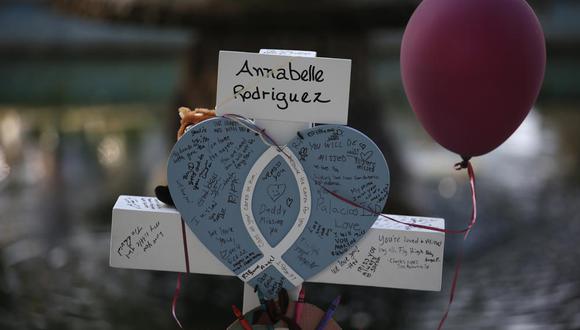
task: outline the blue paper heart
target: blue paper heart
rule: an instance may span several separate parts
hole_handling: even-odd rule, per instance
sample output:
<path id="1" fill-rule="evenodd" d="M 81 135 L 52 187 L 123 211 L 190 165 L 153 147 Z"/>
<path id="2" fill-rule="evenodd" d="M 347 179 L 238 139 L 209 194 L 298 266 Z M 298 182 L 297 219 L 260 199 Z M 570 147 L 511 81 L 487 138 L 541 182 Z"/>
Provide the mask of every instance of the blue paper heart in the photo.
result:
<path id="1" fill-rule="evenodd" d="M 321 271 L 347 251 L 367 232 L 377 218 L 375 214 L 341 201 L 327 192 L 326 188 L 367 208 L 380 212 L 385 205 L 389 188 L 389 174 L 386 162 L 380 150 L 368 137 L 350 127 L 335 125 L 324 125 L 301 131 L 288 145 L 280 149 L 267 145 L 260 136 L 234 121 L 219 117 L 194 125 L 174 146 L 168 162 L 168 179 L 170 191 L 176 206 L 186 223 L 205 246 L 225 265 L 244 281 L 259 288 L 266 298 L 274 298 L 281 288 L 291 289 Z"/>

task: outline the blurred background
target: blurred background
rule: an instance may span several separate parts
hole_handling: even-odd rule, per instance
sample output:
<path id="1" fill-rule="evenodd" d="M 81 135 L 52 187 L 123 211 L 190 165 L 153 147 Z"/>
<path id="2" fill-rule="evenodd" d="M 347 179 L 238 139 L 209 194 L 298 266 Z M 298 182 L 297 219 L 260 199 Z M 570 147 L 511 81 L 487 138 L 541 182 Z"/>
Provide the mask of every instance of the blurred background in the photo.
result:
<path id="1" fill-rule="evenodd" d="M 414 117 L 403 93 L 399 70 L 399 49 L 403 28 L 419 1 L 308 1 L 147 0 L 5 0 L 0 3 L 0 329 L 164 329 L 176 327 L 169 310 L 176 279 L 175 273 L 116 269 L 108 267 L 111 209 L 119 194 L 152 195 L 154 186 L 165 183 L 164 165 L 175 138 L 178 106 L 214 107 L 218 50 L 257 51 L 261 48 L 316 50 L 319 56 L 353 59 L 349 124 L 364 131 L 381 145 L 391 169 L 393 179 L 387 213 L 444 217 L 449 228 L 465 227 L 471 208 L 465 173 L 452 170 L 457 157 L 433 142 Z M 500 149 L 473 161 L 478 176 L 479 222 L 466 244 L 467 255 L 446 329 L 580 329 L 580 250 L 576 242 L 580 234 L 580 111 L 580 2 L 571 0 L 530 1 L 545 28 L 548 50 L 547 74 L 539 101 L 518 131 Z M 435 329 L 447 302 L 454 260 L 462 238 L 448 236 L 442 292 L 431 292 L 306 284 L 307 300 L 324 307 L 339 293 L 344 297 L 335 317 L 345 329 Z M 189 275 L 177 309 L 183 324 L 190 329 L 222 329 L 234 319 L 229 306 L 233 303 L 241 305 L 242 283 L 236 278 Z"/>

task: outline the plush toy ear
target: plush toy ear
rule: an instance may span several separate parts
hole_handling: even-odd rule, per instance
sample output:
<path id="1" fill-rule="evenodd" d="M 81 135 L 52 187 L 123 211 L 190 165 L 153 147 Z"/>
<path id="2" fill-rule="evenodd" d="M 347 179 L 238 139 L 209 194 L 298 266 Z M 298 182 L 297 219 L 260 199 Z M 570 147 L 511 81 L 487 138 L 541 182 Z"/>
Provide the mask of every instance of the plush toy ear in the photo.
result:
<path id="1" fill-rule="evenodd" d="M 203 108 L 197 108 L 193 111 L 186 107 L 179 107 L 179 113 L 181 118 L 180 123 L 180 127 L 177 134 L 177 140 L 186 132 L 187 126 L 194 125 L 205 120 L 210 118 L 215 117 L 215 110 L 211 110 Z"/>
<path id="2" fill-rule="evenodd" d="M 168 186 L 157 186 L 155 189 L 155 194 L 157 198 L 157 199 L 166 204 L 171 206 L 175 206 L 172 198 L 169 191 Z"/>
<path id="3" fill-rule="evenodd" d="M 180 118 L 183 119 L 186 115 L 188 113 L 193 111 L 189 108 L 185 107 L 180 107 L 178 110 Z"/>

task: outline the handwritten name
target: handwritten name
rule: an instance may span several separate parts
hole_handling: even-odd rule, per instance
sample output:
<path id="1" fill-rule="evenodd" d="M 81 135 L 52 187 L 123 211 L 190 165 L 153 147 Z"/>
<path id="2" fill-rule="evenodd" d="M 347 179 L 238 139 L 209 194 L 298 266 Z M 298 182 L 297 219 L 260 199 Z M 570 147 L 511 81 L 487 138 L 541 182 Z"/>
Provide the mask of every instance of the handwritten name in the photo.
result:
<path id="1" fill-rule="evenodd" d="M 292 92 L 280 91 L 273 87 L 269 88 L 261 88 L 258 85 L 250 90 L 246 85 L 238 84 L 233 87 L 234 99 L 240 98 L 244 103 L 249 100 L 267 100 L 274 101 L 278 109 L 283 110 L 287 109 L 291 103 L 328 103 L 332 101 L 324 96 L 322 92 L 316 91 Z M 242 76 L 263 78 L 277 80 L 281 80 L 297 82 L 304 82 L 319 83 L 324 82 L 324 71 L 318 68 L 314 65 L 309 65 L 304 70 L 299 70 L 293 67 L 292 62 L 288 62 L 287 66 L 277 68 L 250 66 L 247 59 L 235 75 L 236 76 Z"/>

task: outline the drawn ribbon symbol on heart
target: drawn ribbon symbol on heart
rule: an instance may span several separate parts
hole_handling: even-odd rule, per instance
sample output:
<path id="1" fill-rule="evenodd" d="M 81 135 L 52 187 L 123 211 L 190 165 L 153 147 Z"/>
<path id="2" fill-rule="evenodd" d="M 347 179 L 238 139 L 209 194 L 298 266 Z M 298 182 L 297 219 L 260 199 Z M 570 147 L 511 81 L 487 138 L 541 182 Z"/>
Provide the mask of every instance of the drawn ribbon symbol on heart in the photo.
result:
<path id="1" fill-rule="evenodd" d="M 235 121 L 220 116 L 195 125 L 175 144 L 168 161 L 168 180 L 170 192 L 177 208 L 191 230 L 216 257 L 241 279 L 253 287 L 257 286 L 267 299 L 275 297 L 281 288 L 291 289 L 320 272 L 338 259 L 362 238 L 376 220 L 376 214 L 344 202 L 328 193 L 328 189 L 370 210 L 381 211 L 385 205 L 389 189 L 389 171 L 381 150 L 367 137 L 351 127 L 336 125 L 323 125 L 302 131 L 284 147 L 270 146 L 257 134 Z"/>

